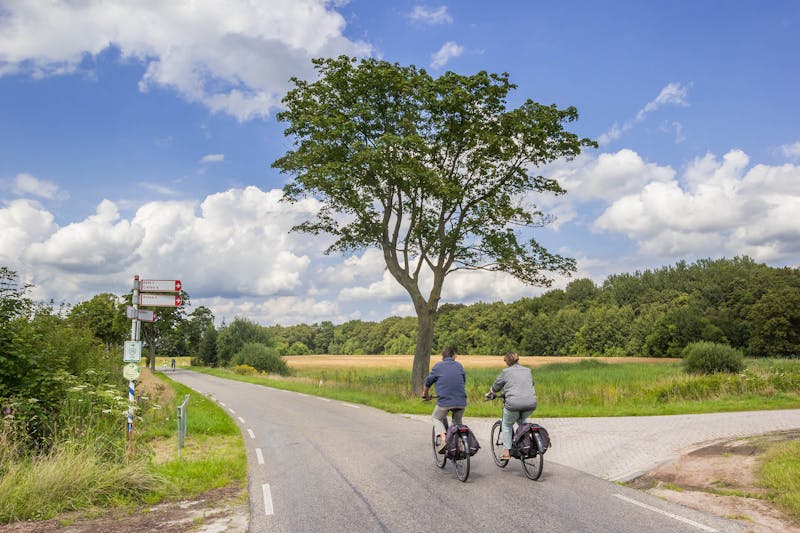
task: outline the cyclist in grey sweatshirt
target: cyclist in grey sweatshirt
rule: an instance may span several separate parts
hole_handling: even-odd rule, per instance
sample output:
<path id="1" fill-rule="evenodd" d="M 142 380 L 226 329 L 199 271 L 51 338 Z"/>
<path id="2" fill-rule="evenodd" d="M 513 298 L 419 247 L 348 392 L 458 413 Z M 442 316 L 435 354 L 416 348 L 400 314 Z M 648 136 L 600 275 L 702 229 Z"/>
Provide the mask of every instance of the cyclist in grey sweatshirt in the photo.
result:
<path id="1" fill-rule="evenodd" d="M 519 364 L 519 355 L 515 352 L 509 352 L 503 358 L 508 367 L 503 369 L 486 395 L 487 398 L 494 398 L 497 392 L 502 391 L 505 398 L 502 421 L 502 437 L 504 449 L 500 459 L 508 459 L 512 441 L 512 432 L 514 423 L 518 425 L 524 423 L 537 407 L 537 401 L 532 373 L 530 369 Z"/>

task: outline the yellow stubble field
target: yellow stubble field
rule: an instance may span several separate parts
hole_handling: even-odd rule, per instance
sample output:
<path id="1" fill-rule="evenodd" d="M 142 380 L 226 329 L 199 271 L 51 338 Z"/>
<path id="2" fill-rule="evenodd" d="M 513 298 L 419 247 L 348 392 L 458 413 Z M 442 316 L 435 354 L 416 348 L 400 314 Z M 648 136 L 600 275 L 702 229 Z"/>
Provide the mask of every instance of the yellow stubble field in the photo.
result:
<path id="1" fill-rule="evenodd" d="M 311 368 L 328 368 L 332 369 L 355 368 L 411 369 L 414 355 L 304 355 L 302 356 L 283 356 L 290 368 L 298 369 Z M 589 359 L 596 359 L 605 363 L 647 363 L 654 364 L 675 362 L 679 359 L 634 357 L 610 357 L 594 358 L 563 356 L 530 356 L 520 358 L 520 363 L 525 366 L 536 367 L 556 363 L 573 363 Z M 462 363 L 465 368 L 501 368 L 505 366 L 502 356 L 462 355 L 457 355 L 456 360 Z M 440 356 L 434 354 L 431 358 L 431 365 L 441 360 Z"/>

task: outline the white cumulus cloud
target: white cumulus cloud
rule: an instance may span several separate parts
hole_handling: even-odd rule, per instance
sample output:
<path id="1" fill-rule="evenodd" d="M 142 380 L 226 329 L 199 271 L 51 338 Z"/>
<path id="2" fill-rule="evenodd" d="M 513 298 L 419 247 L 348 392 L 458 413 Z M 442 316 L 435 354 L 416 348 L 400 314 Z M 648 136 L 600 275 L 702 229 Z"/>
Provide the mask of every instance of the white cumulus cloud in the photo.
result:
<path id="1" fill-rule="evenodd" d="M 13 192 L 21 196 L 36 196 L 41 198 L 53 200 L 54 199 L 65 200 L 70 196 L 64 191 L 60 190 L 57 184 L 46 180 L 41 180 L 30 174 L 26 173 L 20 173 L 13 179 Z"/>
<path id="2" fill-rule="evenodd" d="M 643 186 L 640 190 L 617 199 L 596 219 L 594 226 L 599 230 L 623 233 L 636 242 L 642 254 L 662 257 L 692 255 L 710 256 L 719 255 L 749 255 L 760 261 L 778 261 L 796 256 L 800 251 L 800 226 L 796 222 L 800 201 L 800 167 L 795 165 L 772 166 L 762 165 L 751 166 L 748 156 L 740 150 L 731 150 L 720 159 L 711 154 L 698 158 L 691 163 L 680 180 L 653 181 Z"/>
<path id="3" fill-rule="evenodd" d="M 372 48 L 365 42 L 348 40 L 343 34 L 345 19 L 326 0 L 272 0 L 268 2 L 233 0 L 226 2 L 178 0 L 167 2 L 156 0 L 104 0 L 33 2 L 25 0 L 4 1 L 0 21 L 0 75 L 23 72 L 37 77 L 67 74 L 77 71 L 87 56 L 94 57 L 113 47 L 119 50 L 125 59 L 138 61 L 147 66 L 139 85 L 140 90 L 145 91 L 154 86 L 172 89 L 189 101 L 201 103 L 213 111 L 224 112 L 242 121 L 267 115 L 278 106 L 291 76 L 312 77 L 310 58 L 340 55 L 368 55 Z"/>
<path id="4" fill-rule="evenodd" d="M 448 41 L 442 45 L 442 46 L 437 52 L 432 55 L 430 67 L 435 68 L 443 68 L 452 58 L 460 56 L 463 52 L 463 47 L 455 42 L 453 41 Z"/>
<path id="5" fill-rule="evenodd" d="M 136 251 L 144 236 L 144 229 L 132 226 L 129 221 L 121 220 L 116 204 L 104 199 L 97 208 L 96 213 L 80 223 L 73 223 L 59 229 L 42 241 L 31 243 L 25 252 L 23 257 L 27 263 L 47 266 L 66 272 L 74 272 L 103 274 L 118 272 L 139 259 Z"/>
<path id="6" fill-rule="evenodd" d="M 781 146 L 780 151 L 784 157 L 793 160 L 800 160 L 800 141 L 794 143 Z"/>
<path id="7" fill-rule="evenodd" d="M 224 154 L 208 154 L 203 156 L 200 160 L 201 164 L 211 163 L 215 163 L 224 162 L 225 159 Z"/>
<path id="8" fill-rule="evenodd" d="M 448 12 L 447 6 L 440 6 L 436 8 L 430 8 L 420 5 L 416 5 L 408 17 L 416 22 L 434 25 L 440 24 L 451 23 L 454 21 Z"/>

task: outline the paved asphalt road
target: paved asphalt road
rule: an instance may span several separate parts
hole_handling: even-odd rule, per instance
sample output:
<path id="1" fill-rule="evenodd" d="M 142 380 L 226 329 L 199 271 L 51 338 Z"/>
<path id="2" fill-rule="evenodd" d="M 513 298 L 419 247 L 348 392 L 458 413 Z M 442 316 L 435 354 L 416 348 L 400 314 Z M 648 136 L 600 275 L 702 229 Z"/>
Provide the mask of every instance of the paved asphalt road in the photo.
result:
<path id="1" fill-rule="evenodd" d="M 434 465 L 430 445 L 430 423 L 428 419 L 391 414 L 367 407 L 179 370 L 169 377 L 217 400 L 239 424 L 247 447 L 249 475 L 250 531 L 325 532 L 417 532 L 455 529 L 472 532 L 493 531 L 610 532 L 656 532 L 743 531 L 739 524 L 663 501 L 569 467 L 546 460 L 542 478 L 536 482 L 526 479 L 517 460 L 501 470 L 494 465 L 484 436 L 478 435 L 484 447 L 472 460 L 472 471 L 466 484 L 455 478 L 451 462 L 442 471 Z"/>

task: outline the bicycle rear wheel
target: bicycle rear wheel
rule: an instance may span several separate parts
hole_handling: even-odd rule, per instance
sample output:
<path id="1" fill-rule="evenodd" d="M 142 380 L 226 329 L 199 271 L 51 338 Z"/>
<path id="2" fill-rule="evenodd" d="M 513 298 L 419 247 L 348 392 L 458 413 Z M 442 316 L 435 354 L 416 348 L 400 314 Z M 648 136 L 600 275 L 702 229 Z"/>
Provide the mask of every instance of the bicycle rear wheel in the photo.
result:
<path id="1" fill-rule="evenodd" d="M 541 450 L 541 441 L 535 433 L 531 432 L 531 436 L 537 445 L 537 450 L 534 456 L 530 457 L 520 457 L 525 475 L 532 480 L 537 480 L 541 475 L 543 468 L 543 454 Z"/>
<path id="2" fill-rule="evenodd" d="M 502 432 L 502 424 L 500 420 L 497 420 L 492 427 L 490 437 L 491 451 L 495 464 L 503 469 L 508 463 L 508 459 L 503 460 L 499 459 L 503 451 Z"/>
<path id="3" fill-rule="evenodd" d="M 455 467 L 456 474 L 459 480 L 465 483 L 470 473 L 470 459 L 468 441 L 466 434 L 460 434 L 457 442 L 458 450 L 457 458 L 453 459 Z"/>
<path id="4" fill-rule="evenodd" d="M 437 452 L 437 435 L 435 429 L 436 428 L 432 428 L 432 445 L 434 458 L 436 465 L 440 468 L 444 468 L 447 459 L 445 454 Z"/>

